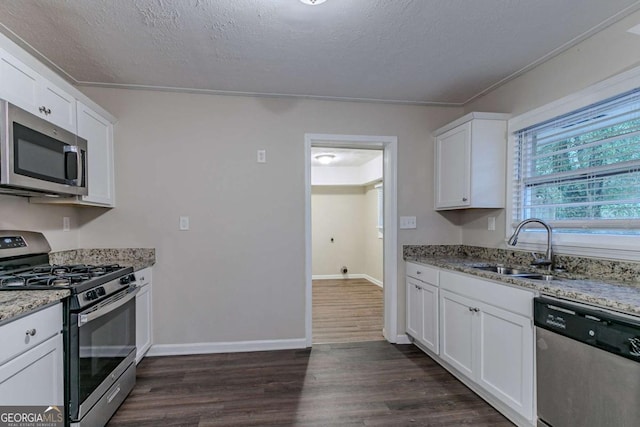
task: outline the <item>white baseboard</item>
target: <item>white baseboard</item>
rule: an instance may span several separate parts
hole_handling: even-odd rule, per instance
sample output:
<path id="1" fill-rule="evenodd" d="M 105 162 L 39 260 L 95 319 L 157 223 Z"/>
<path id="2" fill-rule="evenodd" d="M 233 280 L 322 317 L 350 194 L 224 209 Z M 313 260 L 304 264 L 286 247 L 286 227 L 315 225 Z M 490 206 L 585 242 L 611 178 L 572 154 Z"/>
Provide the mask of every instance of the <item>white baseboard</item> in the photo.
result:
<path id="1" fill-rule="evenodd" d="M 326 280 L 347 279 L 360 279 L 364 278 L 362 274 L 355 274 L 349 273 L 348 274 L 344 274 L 322 275 L 312 275 L 312 280 Z"/>
<path id="2" fill-rule="evenodd" d="M 235 342 L 210 342 L 179 344 L 158 344 L 151 346 L 145 357 L 162 356 L 203 354 L 266 351 L 292 349 L 301 349 L 307 347 L 306 338 L 298 339 L 274 340 L 239 341 Z"/>
<path id="3" fill-rule="evenodd" d="M 398 334 L 396 340 L 396 344 L 412 344 L 412 342 L 407 334 Z"/>
<path id="4" fill-rule="evenodd" d="M 383 282 L 372 277 L 366 274 L 364 274 L 363 277 L 365 279 L 381 288 L 383 288 Z"/>
<path id="5" fill-rule="evenodd" d="M 311 280 L 325 280 L 348 279 L 364 279 L 382 288 L 384 283 L 366 274 L 335 274 L 333 275 L 313 275 Z"/>

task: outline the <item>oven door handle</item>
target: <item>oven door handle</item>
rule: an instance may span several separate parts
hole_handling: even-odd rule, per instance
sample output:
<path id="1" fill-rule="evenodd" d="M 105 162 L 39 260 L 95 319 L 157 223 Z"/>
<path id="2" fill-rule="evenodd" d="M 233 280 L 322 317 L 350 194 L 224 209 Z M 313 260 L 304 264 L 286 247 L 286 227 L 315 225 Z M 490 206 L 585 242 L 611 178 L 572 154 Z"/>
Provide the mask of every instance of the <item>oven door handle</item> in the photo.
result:
<path id="1" fill-rule="evenodd" d="M 130 291 L 129 291 L 127 295 L 117 300 L 112 303 L 106 305 L 97 310 L 89 312 L 86 314 L 80 313 L 78 316 L 78 327 L 81 327 L 89 323 L 94 320 L 99 318 L 105 315 L 126 304 L 134 298 L 139 291 L 137 287 Z"/>

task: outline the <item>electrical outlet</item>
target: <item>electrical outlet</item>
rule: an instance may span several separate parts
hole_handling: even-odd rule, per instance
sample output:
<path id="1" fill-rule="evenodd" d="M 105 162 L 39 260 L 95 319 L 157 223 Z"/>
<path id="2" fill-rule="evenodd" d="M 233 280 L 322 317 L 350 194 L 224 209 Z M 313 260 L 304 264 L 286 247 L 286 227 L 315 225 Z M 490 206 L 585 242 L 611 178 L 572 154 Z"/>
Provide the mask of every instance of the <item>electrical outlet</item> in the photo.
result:
<path id="1" fill-rule="evenodd" d="M 257 162 L 260 163 L 266 163 L 266 150 L 262 149 L 261 150 L 257 150 Z"/>
<path id="2" fill-rule="evenodd" d="M 491 231 L 495 231 L 496 227 L 496 217 L 488 217 L 488 230 Z"/>
<path id="3" fill-rule="evenodd" d="M 189 217 L 187 216 L 180 216 L 179 221 L 179 230 L 184 231 L 189 230 L 190 225 L 189 222 Z"/>
<path id="4" fill-rule="evenodd" d="M 63 231 L 70 231 L 70 217 L 63 217 Z"/>

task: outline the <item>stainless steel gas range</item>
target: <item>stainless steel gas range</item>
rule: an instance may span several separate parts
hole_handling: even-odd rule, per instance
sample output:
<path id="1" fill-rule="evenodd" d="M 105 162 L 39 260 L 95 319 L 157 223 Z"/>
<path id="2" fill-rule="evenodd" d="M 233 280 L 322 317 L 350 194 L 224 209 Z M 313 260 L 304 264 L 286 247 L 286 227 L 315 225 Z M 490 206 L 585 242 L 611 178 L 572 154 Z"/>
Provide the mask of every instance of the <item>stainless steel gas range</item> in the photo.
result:
<path id="1" fill-rule="evenodd" d="M 65 403 L 69 426 L 95 427 L 105 425 L 135 385 L 136 370 L 135 365 L 135 296 L 138 290 L 132 268 L 115 265 L 49 265 L 50 247 L 42 233 L 23 231 L 0 231 L 0 291 L 36 290 L 43 289 L 68 289 L 72 295 L 64 301 Z"/>

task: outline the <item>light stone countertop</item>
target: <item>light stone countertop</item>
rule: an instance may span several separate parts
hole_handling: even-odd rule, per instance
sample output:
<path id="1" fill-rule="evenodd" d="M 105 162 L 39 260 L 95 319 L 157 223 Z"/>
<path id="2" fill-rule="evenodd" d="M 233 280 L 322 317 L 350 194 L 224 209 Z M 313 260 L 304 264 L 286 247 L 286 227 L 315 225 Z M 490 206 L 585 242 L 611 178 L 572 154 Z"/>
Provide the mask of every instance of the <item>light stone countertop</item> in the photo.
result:
<path id="1" fill-rule="evenodd" d="M 117 248 L 115 249 L 85 249 L 69 250 L 50 253 L 50 263 L 62 265 L 75 264 L 92 264 L 96 265 L 103 264 L 118 264 L 122 266 L 131 266 L 137 271 L 155 264 L 155 249 L 151 248 Z"/>
<path id="2" fill-rule="evenodd" d="M 119 264 L 123 266 L 132 266 L 136 271 L 155 264 L 155 249 L 139 248 L 127 248 L 123 249 L 83 249 L 54 252 L 50 254 L 50 264 Z M 42 307 L 62 300 L 70 295 L 70 291 L 63 289 L 55 290 L 12 290 L 0 291 L 0 324 L 38 309 Z"/>
<path id="3" fill-rule="evenodd" d="M 477 269 L 473 266 L 490 265 L 495 265 L 496 261 L 481 258 L 469 257 L 443 256 L 441 254 L 433 256 L 405 256 L 405 261 L 461 272 L 496 281 L 509 285 L 533 290 L 545 295 L 590 304 L 636 316 L 640 316 L 640 285 L 636 282 L 618 282 L 614 280 L 604 279 L 599 280 L 571 273 L 562 273 L 552 272 L 556 279 L 550 281 L 529 279 L 507 276 L 492 272 Z M 541 272 L 530 267 L 521 267 L 529 271 Z"/>
<path id="4" fill-rule="evenodd" d="M 13 319 L 43 307 L 57 302 L 62 300 L 70 295 L 70 291 L 65 289 L 57 290 L 37 290 L 33 291 L 23 290 L 9 290 L 0 292 L 0 325 Z"/>

